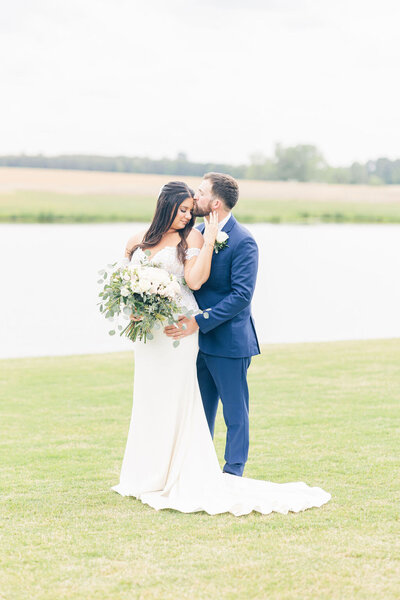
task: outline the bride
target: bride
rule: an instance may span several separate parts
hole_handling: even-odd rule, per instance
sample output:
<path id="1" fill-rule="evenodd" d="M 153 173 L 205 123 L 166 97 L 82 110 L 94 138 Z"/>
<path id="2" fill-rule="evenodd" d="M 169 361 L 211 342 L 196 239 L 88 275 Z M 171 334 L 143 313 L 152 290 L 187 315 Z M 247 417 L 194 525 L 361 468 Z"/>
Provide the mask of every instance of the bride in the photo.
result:
<path id="1" fill-rule="evenodd" d="M 178 348 L 173 347 L 171 338 L 161 329 L 153 331 L 153 340 L 135 341 L 135 370 L 132 414 L 119 483 L 111 488 L 123 496 L 133 496 L 157 510 L 168 508 L 187 513 L 204 511 L 211 515 L 228 512 L 236 516 L 245 515 L 254 510 L 263 514 L 297 512 L 313 507 L 319 507 L 330 500 L 330 494 L 317 487 L 309 487 L 302 482 L 280 484 L 242 477 L 221 471 L 202 402 L 196 372 L 196 360 L 198 353 L 198 331 L 181 338 Z M 204 236 L 194 226 L 194 192 L 183 182 L 170 182 L 163 187 L 159 196 L 154 217 L 148 230 L 132 237 L 127 244 L 126 257 L 134 263 L 147 259 L 172 273 L 179 279 L 181 286 L 181 306 L 188 310 L 200 312 L 191 289 L 198 289 L 208 280 L 218 228 L 218 216 L 213 212 L 205 222 Z"/>

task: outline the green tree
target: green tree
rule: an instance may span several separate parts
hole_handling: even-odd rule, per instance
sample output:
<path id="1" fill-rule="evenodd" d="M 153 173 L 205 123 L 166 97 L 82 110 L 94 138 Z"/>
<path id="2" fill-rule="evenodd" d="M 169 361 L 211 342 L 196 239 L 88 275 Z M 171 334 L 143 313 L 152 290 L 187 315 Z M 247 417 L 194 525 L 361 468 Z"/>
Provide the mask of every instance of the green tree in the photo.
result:
<path id="1" fill-rule="evenodd" d="M 275 148 L 275 155 L 276 173 L 277 179 L 282 180 L 311 181 L 321 179 L 322 173 L 326 166 L 326 162 L 323 156 L 316 146 L 310 145 L 299 145 L 291 147 L 285 147 L 278 143 Z"/>
<path id="2" fill-rule="evenodd" d="M 368 170 L 366 164 L 362 164 L 358 162 L 353 162 L 349 169 L 349 182 L 353 184 L 367 184 L 369 180 L 369 175 Z"/>
<path id="3" fill-rule="evenodd" d="M 247 179 L 264 180 L 271 180 L 276 179 L 276 166 L 273 160 L 269 159 L 261 153 L 255 153 L 250 156 L 250 164 L 246 168 L 244 177 Z"/>

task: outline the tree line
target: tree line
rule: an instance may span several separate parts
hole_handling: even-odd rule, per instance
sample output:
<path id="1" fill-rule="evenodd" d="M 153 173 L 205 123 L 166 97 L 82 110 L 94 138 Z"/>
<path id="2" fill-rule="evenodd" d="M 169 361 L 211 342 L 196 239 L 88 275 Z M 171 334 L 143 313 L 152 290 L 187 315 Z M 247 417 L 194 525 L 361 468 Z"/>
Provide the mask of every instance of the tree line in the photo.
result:
<path id="1" fill-rule="evenodd" d="M 237 178 L 279 181 L 322 182 L 332 183 L 381 185 L 386 184 L 400 184 L 400 159 L 393 160 L 383 157 L 363 163 L 354 161 L 350 166 L 340 167 L 330 166 L 316 146 L 302 144 L 286 147 L 281 144 L 276 144 L 273 156 L 268 157 L 260 153 L 251 156 L 248 164 L 236 165 L 224 163 L 204 163 L 190 161 L 185 153 L 180 153 L 174 158 L 151 159 L 147 157 L 68 155 L 50 156 L 25 154 L 0 157 L 0 166 L 103 171 L 171 175 L 183 175 L 202 176 L 205 172 L 214 171 L 228 173 Z"/>

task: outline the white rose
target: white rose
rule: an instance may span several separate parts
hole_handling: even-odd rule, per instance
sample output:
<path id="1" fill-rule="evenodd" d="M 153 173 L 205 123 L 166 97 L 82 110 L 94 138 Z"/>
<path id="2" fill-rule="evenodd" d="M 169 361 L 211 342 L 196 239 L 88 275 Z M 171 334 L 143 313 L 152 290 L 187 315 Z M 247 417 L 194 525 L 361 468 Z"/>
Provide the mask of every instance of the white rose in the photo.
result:
<path id="1" fill-rule="evenodd" d="M 150 278 L 155 282 L 163 283 L 167 283 L 169 280 L 169 273 L 165 270 L 161 268 L 154 267 L 150 267 L 146 270 L 148 270 L 150 274 Z"/>
<path id="2" fill-rule="evenodd" d="M 181 291 L 179 283 L 177 281 L 173 280 L 167 285 L 165 289 L 162 293 L 161 295 L 169 297 L 170 299 L 174 299 L 177 295 L 179 295 Z"/>
<path id="3" fill-rule="evenodd" d="M 163 285 L 168 285 L 168 284 L 170 280 L 169 274 L 165 271 L 163 271 L 159 270 L 155 275 L 154 280 L 156 282 Z"/>
<path id="4" fill-rule="evenodd" d="M 219 231 L 216 237 L 216 240 L 218 243 L 222 243 L 226 241 L 229 237 L 227 233 L 223 231 Z"/>
<path id="5" fill-rule="evenodd" d="M 176 281 L 172 281 L 169 285 L 168 287 L 174 295 L 176 295 L 180 294 L 181 290 L 179 283 Z"/>
<path id="6" fill-rule="evenodd" d="M 149 291 L 151 294 L 155 294 L 158 293 L 159 284 L 157 283 L 151 283 L 151 285 L 149 289 Z"/>
<path id="7" fill-rule="evenodd" d="M 121 294 L 124 298 L 125 297 L 129 296 L 130 293 L 127 287 L 125 287 L 125 286 L 121 288 Z"/>
<path id="8" fill-rule="evenodd" d="M 151 287 L 152 284 L 150 280 L 144 277 L 140 279 L 137 285 L 138 289 L 143 293 L 149 291 Z"/>

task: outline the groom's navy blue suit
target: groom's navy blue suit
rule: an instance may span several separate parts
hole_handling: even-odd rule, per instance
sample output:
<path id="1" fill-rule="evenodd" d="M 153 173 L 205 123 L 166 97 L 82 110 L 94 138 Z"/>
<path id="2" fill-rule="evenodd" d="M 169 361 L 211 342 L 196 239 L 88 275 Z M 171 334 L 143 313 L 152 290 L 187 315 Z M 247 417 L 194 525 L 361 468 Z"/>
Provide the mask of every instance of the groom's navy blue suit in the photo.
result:
<path id="1" fill-rule="evenodd" d="M 199 327 L 199 352 L 197 362 L 198 380 L 206 416 L 212 437 L 214 433 L 214 427 L 219 398 L 221 398 L 224 417 L 227 428 L 224 471 L 241 476 L 248 456 L 249 440 L 249 396 L 247 382 L 247 371 L 252 357 L 260 352 L 251 311 L 251 301 L 255 287 L 258 264 L 258 247 L 252 235 L 231 216 L 222 230 L 228 234 L 227 246 L 213 256 L 209 280 L 195 294 L 198 305 L 204 312 L 207 308 L 208 318 L 201 314 L 195 317 Z M 203 234 L 204 224 L 198 227 Z"/>

